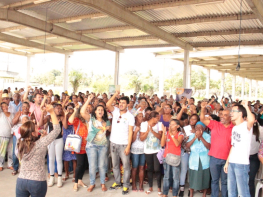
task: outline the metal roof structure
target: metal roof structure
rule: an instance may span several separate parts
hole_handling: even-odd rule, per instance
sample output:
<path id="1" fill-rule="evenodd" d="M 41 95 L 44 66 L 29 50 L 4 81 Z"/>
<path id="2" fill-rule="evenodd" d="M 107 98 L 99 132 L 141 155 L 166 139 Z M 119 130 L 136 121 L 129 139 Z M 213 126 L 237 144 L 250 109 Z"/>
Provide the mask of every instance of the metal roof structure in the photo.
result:
<path id="1" fill-rule="evenodd" d="M 0 0 L 0 51 L 22 55 L 43 53 L 45 51 L 65 54 L 77 51 L 102 50 L 121 51 L 128 48 L 168 47 L 173 46 L 192 51 L 200 50 L 199 51 L 238 46 L 239 42 L 240 14 L 240 6 L 241 0 Z M 241 46 L 258 46 L 263 45 L 263 0 L 242 0 L 241 34 L 240 40 Z M 206 58 L 197 60 L 196 64 L 209 66 L 210 62 L 206 62 Z M 252 55 L 250 63 L 257 64 L 262 62 L 260 53 L 256 63 Z M 217 62 L 210 65 L 224 65 Z M 248 56 L 244 54 L 241 59 Z"/>

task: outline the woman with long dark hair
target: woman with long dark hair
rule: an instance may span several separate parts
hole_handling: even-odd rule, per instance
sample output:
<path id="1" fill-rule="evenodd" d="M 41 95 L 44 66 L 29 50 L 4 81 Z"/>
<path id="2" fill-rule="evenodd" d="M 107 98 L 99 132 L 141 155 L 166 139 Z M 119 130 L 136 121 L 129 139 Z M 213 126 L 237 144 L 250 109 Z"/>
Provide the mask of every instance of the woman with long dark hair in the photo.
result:
<path id="1" fill-rule="evenodd" d="M 259 128 L 257 120 L 257 116 L 256 113 L 252 112 L 252 113 L 255 117 L 255 121 L 253 127 L 253 134 L 251 140 L 250 151 L 250 155 L 249 159 L 250 163 L 249 180 L 249 185 L 250 193 L 251 197 L 255 196 L 255 178 L 260 166 L 260 162 L 258 157 L 258 153 L 260 144 L 260 135 Z"/>
<path id="2" fill-rule="evenodd" d="M 102 191 L 107 191 L 105 184 L 105 175 L 107 171 L 106 167 L 106 163 L 108 147 L 108 140 L 106 136 L 106 131 L 110 128 L 110 123 L 108 119 L 107 112 L 103 105 L 97 105 L 93 110 L 91 115 L 87 113 L 86 109 L 90 101 L 93 99 L 93 95 L 90 95 L 81 110 L 81 114 L 88 123 L 89 132 L 87 138 L 86 152 L 88 157 L 89 163 L 89 171 L 90 185 L 87 191 L 92 192 L 95 187 L 96 174 L 97 168 L 99 171 Z"/>
<path id="3" fill-rule="evenodd" d="M 150 194 L 153 190 L 153 173 L 155 173 L 157 179 L 158 193 L 159 196 L 162 195 L 161 188 L 161 178 L 160 167 L 160 163 L 157 157 L 157 154 L 161 148 L 160 142 L 162 135 L 162 124 L 159 120 L 159 113 L 155 111 L 152 111 L 147 118 L 145 122 L 141 123 L 141 129 L 140 140 L 145 142 L 144 143 L 144 150 L 147 166 L 148 171 L 147 172 L 148 178 L 149 188 L 146 192 L 146 194 Z"/>
<path id="4" fill-rule="evenodd" d="M 18 158 L 20 159 L 21 165 L 20 173 L 17 180 L 16 191 L 16 196 L 20 196 L 27 197 L 25 196 L 40 197 L 45 197 L 47 190 L 46 174 L 45 165 L 45 158 L 46 154 L 47 146 L 54 141 L 61 132 L 61 128 L 58 121 L 57 117 L 51 104 L 46 106 L 46 111 L 49 112 L 53 123 L 53 130 L 48 133 L 47 135 L 46 131 L 43 132 L 40 139 L 38 139 L 38 130 L 35 129 L 35 124 L 31 121 L 26 122 L 20 127 L 20 131 L 21 137 L 18 141 L 17 147 L 18 151 Z"/>
<path id="5" fill-rule="evenodd" d="M 131 154 L 132 162 L 132 189 L 133 191 L 137 191 L 136 182 L 137 169 L 139 166 L 139 191 L 143 192 L 144 191 L 143 187 L 144 171 L 145 160 L 144 147 L 144 141 L 143 143 L 140 139 L 140 134 L 141 124 L 143 121 L 143 115 L 144 114 L 140 113 L 135 117 L 135 125 L 133 129 L 134 132 L 133 133 L 131 149 L 132 156 Z"/>
<path id="6" fill-rule="evenodd" d="M 168 197 L 169 187 L 172 186 L 172 190 L 173 196 L 177 196 L 179 188 L 180 172 L 180 161 L 177 166 L 173 166 L 166 161 L 167 158 L 168 160 L 168 153 L 170 158 L 171 154 L 172 156 L 176 155 L 178 160 L 180 160 L 181 152 L 181 145 L 184 138 L 184 136 L 182 132 L 181 133 L 180 122 L 176 119 L 172 119 L 169 123 L 168 131 L 167 133 L 163 127 L 163 130 L 161 142 L 161 146 L 164 147 L 165 145 L 164 157 L 163 162 L 164 168 L 163 189 L 163 197 Z"/>

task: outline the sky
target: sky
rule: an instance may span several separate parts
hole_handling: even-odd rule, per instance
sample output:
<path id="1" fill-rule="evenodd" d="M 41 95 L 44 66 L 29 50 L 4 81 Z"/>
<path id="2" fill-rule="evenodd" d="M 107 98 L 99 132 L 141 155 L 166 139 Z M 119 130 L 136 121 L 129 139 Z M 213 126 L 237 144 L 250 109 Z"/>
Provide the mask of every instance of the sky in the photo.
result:
<path id="1" fill-rule="evenodd" d="M 160 70 L 164 68 L 164 78 L 168 78 L 172 75 L 177 72 L 183 73 L 183 63 L 181 62 L 169 59 L 164 59 L 156 58 L 153 52 L 162 51 L 162 50 L 175 49 L 170 47 L 171 48 L 163 48 L 141 49 L 125 49 L 123 53 L 120 53 L 120 75 L 121 75 L 131 70 L 136 70 L 140 73 L 145 74 L 151 69 L 153 76 L 159 76 Z M 74 52 L 69 61 L 69 71 L 72 69 L 82 70 L 84 72 L 88 73 L 92 71 L 96 74 L 114 75 L 115 61 L 115 53 L 110 51 L 90 51 L 86 52 Z M 47 54 L 41 54 L 35 55 L 32 61 L 32 66 L 31 70 L 33 76 L 39 74 L 47 72 L 53 69 L 57 69 L 63 71 L 65 58 L 64 54 L 45 53 Z M 5 70 L 9 67 L 9 71 L 13 71 L 18 72 L 22 78 L 26 75 L 27 57 L 15 55 L 4 53 L 0 53 L 0 70 Z M 220 76 L 217 71 L 211 71 L 211 78 L 218 79 Z"/>

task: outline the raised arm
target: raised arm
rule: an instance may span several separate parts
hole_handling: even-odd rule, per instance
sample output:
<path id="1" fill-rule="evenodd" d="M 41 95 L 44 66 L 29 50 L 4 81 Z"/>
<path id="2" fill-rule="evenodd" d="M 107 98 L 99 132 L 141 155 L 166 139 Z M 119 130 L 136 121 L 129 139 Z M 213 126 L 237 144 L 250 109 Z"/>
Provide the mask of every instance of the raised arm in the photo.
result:
<path id="1" fill-rule="evenodd" d="M 39 141 L 39 146 L 45 147 L 49 145 L 52 141 L 54 141 L 61 131 L 61 130 L 57 117 L 55 113 L 52 105 L 47 105 L 46 108 L 47 112 L 49 112 L 50 113 L 53 125 L 53 131 L 50 131 L 49 134 L 44 137 L 40 138 Z"/>
<path id="2" fill-rule="evenodd" d="M 207 127 L 210 123 L 210 120 L 205 118 L 205 112 L 207 104 L 206 102 L 202 102 L 201 105 L 201 106 L 200 121 L 206 125 Z"/>
<path id="3" fill-rule="evenodd" d="M 62 123 L 64 128 L 67 129 L 68 128 L 67 119 L 68 111 L 64 109 L 63 112 L 63 116 Z"/>
<path id="4" fill-rule="evenodd" d="M 82 107 L 80 111 L 81 116 L 87 121 L 91 120 L 90 119 L 90 115 L 91 114 L 87 113 L 87 108 L 89 104 L 93 98 L 94 97 L 93 94 L 90 94 L 88 97 L 87 101 L 85 103 Z"/>
<path id="5" fill-rule="evenodd" d="M 42 109 L 44 107 L 48 96 L 46 95 L 44 95 L 44 97 L 41 103 L 40 108 Z"/>
<path id="6" fill-rule="evenodd" d="M 19 122 L 20 115 L 20 111 L 18 111 L 15 115 L 12 121 L 12 124 L 15 125 Z"/>
<path id="7" fill-rule="evenodd" d="M 248 101 L 243 100 L 242 103 L 242 104 L 246 110 L 247 112 L 247 128 L 249 131 L 252 127 L 253 129 L 253 125 L 255 121 L 255 117 L 251 112 L 248 107 Z"/>
<path id="8" fill-rule="evenodd" d="M 73 124 L 75 118 L 78 110 L 79 109 L 79 105 L 77 105 L 76 107 L 75 105 L 74 111 L 71 116 L 70 115 L 68 122 L 69 120 L 69 123 Z"/>
<path id="9" fill-rule="evenodd" d="M 28 86 L 24 95 L 23 96 L 23 102 L 27 102 L 30 103 L 30 101 L 28 99 L 28 94 L 31 88 L 31 86 Z"/>
<path id="10" fill-rule="evenodd" d="M 182 107 L 179 113 L 178 113 L 176 118 L 178 119 L 176 120 L 181 120 L 182 115 L 183 113 L 187 108 L 188 107 L 184 104 L 182 104 Z"/>
<path id="11" fill-rule="evenodd" d="M 164 127 L 163 123 L 162 126 L 162 130 L 163 130 L 162 134 L 161 143 L 161 147 L 164 147 L 166 143 L 167 138 L 166 131 L 166 127 Z"/>
<path id="12" fill-rule="evenodd" d="M 110 99 L 107 103 L 106 105 L 107 109 L 111 111 L 112 113 L 114 110 L 114 106 L 112 106 L 113 101 L 114 101 L 116 96 L 120 94 L 119 90 L 118 92 L 117 90 L 116 92 Z"/>

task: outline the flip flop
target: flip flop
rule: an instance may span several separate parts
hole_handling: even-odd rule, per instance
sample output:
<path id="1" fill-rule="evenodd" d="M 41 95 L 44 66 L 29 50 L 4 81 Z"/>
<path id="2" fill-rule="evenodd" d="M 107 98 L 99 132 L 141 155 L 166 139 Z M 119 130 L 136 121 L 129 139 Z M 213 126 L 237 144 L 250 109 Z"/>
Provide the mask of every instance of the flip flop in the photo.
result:
<path id="1" fill-rule="evenodd" d="M 13 177 L 14 176 L 19 172 L 14 170 L 12 173 Z"/>
<path id="2" fill-rule="evenodd" d="M 148 190 L 145 192 L 147 195 L 151 193 L 153 191 Z"/>
<path id="3" fill-rule="evenodd" d="M 62 178 L 63 181 L 67 181 L 65 180 L 69 179 L 69 176 L 66 176 Z"/>
<path id="4" fill-rule="evenodd" d="M 162 196 L 162 192 L 158 192 L 158 196 Z"/>

